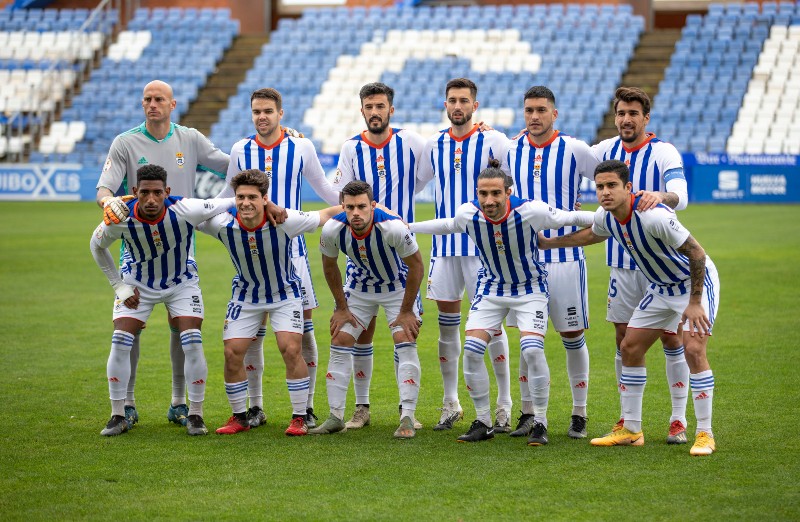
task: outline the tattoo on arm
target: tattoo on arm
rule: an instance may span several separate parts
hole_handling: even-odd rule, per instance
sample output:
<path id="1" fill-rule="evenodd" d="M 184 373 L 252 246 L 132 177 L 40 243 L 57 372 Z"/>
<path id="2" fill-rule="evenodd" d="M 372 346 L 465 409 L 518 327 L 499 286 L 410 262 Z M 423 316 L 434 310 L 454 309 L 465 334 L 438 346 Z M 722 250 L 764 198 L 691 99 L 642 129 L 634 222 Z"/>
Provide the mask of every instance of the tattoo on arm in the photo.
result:
<path id="1" fill-rule="evenodd" d="M 663 199 L 663 203 L 673 209 L 676 208 L 679 202 L 679 198 L 677 194 L 670 192 L 661 192 L 662 197 Z"/>
<path id="2" fill-rule="evenodd" d="M 691 285 L 691 296 L 702 296 L 705 274 L 705 259 L 706 255 L 704 250 L 700 244 L 690 235 L 681 247 L 677 249 L 679 253 L 683 254 L 689 258 L 689 265 Z"/>

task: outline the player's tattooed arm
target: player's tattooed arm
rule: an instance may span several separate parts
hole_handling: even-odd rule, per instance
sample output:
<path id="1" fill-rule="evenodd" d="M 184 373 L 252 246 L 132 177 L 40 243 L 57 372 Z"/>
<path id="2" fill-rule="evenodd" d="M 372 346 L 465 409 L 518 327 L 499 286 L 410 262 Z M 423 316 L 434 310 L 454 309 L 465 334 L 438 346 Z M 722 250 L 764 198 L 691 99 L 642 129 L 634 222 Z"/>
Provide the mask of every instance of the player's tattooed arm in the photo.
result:
<path id="1" fill-rule="evenodd" d="M 660 192 L 639 190 L 634 196 L 640 198 L 637 207 L 637 211 L 643 211 L 651 209 L 662 203 L 675 210 L 679 202 L 679 198 L 677 194 L 670 192 Z"/>
<path id="2" fill-rule="evenodd" d="M 701 303 L 705 278 L 705 264 L 706 254 L 701 245 L 690 235 L 684 243 L 677 250 L 689 259 L 690 280 L 691 286 L 689 303 L 682 316 L 681 324 L 688 321 L 689 325 L 688 331 L 692 337 L 697 332 L 701 338 L 711 330 L 711 324 Z"/>
<path id="3" fill-rule="evenodd" d="M 538 232 L 538 247 L 543 250 L 557 248 L 565 248 L 583 246 L 599 243 L 607 239 L 605 236 L 600 236 L 594 233 L 591 226 L 563 236 L 547 238 L 542 232 Z"/>

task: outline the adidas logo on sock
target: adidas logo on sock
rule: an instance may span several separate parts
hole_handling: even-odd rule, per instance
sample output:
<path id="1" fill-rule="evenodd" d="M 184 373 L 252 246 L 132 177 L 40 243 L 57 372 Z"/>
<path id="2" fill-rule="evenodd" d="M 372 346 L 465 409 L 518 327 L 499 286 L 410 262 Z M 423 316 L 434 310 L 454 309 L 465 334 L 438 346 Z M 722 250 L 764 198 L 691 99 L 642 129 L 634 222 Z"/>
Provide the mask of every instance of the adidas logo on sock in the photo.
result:
<path id="1" fill-rule="evenodd" d="M 440 356 L 439 359 L 440 362 L 448 362 L 448 359 L 446 357 L 442 356 Z"/>
<path id="2" fill-rule="evenodd" d="M 528 382 L 528 380 L 527 376 L 523 376 L 525 375 L 519 377 L 519 382 Z"/>
<path id="3" fill-rule="evenodd" d="M 201 379 L 200 379 L 190 383 L 193 385 L 201 385 L 205 384 L 205 380 Z"/>
<path id="4" fill-rule="evenodd" d="M 331 380 L 335 380 L 331 373 L 329 371 L 326 375 L 326 379 Z"/>
<path id="5" fill-rule="evenodd" d="M 355 374 L 355 378 L 362 379 L 366 378 L 366 376 L 364 372 L 362 371 L 360 371 Z"/>
<path id="6" fill-rule="evenodd" d="M 694 397 L 695 400 L 699 400 L 708 399 L 709 397 L 704 391 Z"/>
<path id="7" fill-rule="evenodd" d="M 254 371 L 256 370 L 255 366 L 251 365 L 249 365 L 246 367 L 246 371 Z"/>
<path id="8" fill-rule="evenodd" d="M 583 389 L 587 388 L 587 383 L 584 381 L 582 381 L 575 385 L 575 388 Z"/>
<path id="9" fill-rule="evenodd" d="M 672 385 L 673 388 L 678 388 L 680 389 L 685 388 L 685 384 L 683 382 L 679 381 Z"/>
<path id="10" fill-rule="evenodd" d="M 502 354 L 500 355 L 494 359 L 494 362 L 497 363 L 502 363 L 506 361 L 506 357 Z"/>
<path id="11" fill-rule="evenodd" d="M 108 382 L 120 383 L 118 382 L 120 382 L 118 378 L 116 377 L 110 377 L 109 379 L 108 377 Z"/>
<path id="12" fill-rule="evenodd" d="M 308 367 L 316 368 L 317 366 L 317 365 L 315 361 L 309 361 L 307 364 Z"/>
<path id="13" fill-rule="evenodd" d="M 418 384 L 412 379 L 408 379 L 403 381 L 403 384 L 416 385 Z"/>

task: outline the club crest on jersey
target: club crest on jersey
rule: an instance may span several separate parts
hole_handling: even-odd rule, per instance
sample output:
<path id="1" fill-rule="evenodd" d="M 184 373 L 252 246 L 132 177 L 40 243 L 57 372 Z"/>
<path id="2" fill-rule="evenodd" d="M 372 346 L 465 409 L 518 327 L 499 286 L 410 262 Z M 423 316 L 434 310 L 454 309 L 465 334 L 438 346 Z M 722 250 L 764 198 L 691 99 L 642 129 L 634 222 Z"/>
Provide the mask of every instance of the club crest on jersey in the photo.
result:
<path id="1" fill-rule="evenodd" d="M 258 247 L 256 239 L 253 235 L 248 238 L 248 244 L 251 256 L 254 257 L 258 257 L 259 255 Z"/>
<path id="2" fill-rule="evenodd" d="M 362 260 L 367 260 L 368 258 L 367 253 L 367 249 L 366 247 L 362 245 L 363 246 L 359 246 L 359 255 Z"/>
<path id="3" fill-rule="evenodd" d="M 377 172 L 378 176 L 382 178 L 386 176 L 386 172 L 384 160 L 385 162 L 385 160 L 383 155 L 379 155 L 376 159 Z"/>
<path id="4" fill-rule="evenodd" d="M 180 169 L 185 165 L 185 160 L 184 156 L 181 152 L 177 152 L 179 153 L 176 153 L 176 163 Z"/>
<path id="5" fill-rule="evenodd" d="M 496 248 L 500 251 L 504 251 L 505 249 L 505 245 L 504 247 L 502 236 L 502 232 L 498 231 L 494 233 L 494 237 Z"/>
<path id="6" fill-rule="evenodd" d="M 633 249 L 633 245 L 628 233 L 626 232 L 622 232 L 623 238 L 626 244 L 629 249 Z"/>
<path id="7" fill-rule="evenodd" d="M 159 249 L 163 247 L 162 238 L 161 240 L 160 232 L 157 230 L 152 230 L 151 235 L 154 245 L 155 248 Z"/>
<path id="8" fill-rule="evenodd" d="M 540 179 L 541 173 L 541 164 L 537 162 L 537 163 L 534 164 L 534 168 L 533 173 L 534 177 L 537 181 Z"/>
<path id="9" fill-rule="evenodd" d="M 626 166 L 630 167 L 630 160 L 628 159 L 627 158 L 624 162 Z"/>
<path id="10" fill-rule="evenodd" d="M 271 178 L 272 172 L 272 157 L 268 155 L 265 159 L 265 164 L 264 171 L 268 178 Z"/>
<path id="11" fill-rule="evenodd" d="M 453 167 L 455 175 L 461 175 L 462 155 L 462 150 L 459 146 L 454 153 L 454 163 Z"/>

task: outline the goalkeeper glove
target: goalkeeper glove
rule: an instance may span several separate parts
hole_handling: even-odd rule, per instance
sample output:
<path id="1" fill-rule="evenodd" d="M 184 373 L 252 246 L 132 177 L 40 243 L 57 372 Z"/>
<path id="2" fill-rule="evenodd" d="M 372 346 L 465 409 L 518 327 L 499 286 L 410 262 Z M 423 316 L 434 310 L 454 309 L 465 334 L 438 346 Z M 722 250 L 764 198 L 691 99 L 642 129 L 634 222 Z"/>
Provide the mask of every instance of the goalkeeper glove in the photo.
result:
<path id="1" fill-rule="evenodd" d="M 110 196 L 102 199 L 104 217 L 103 218 L 105 224 L 108 225 L 117 224 L 128 218 L 129 214 L 129 210 L 126 203 L 135 197 L 131 195 L 127 195 L 120 197 L 112 197 Z"/>

